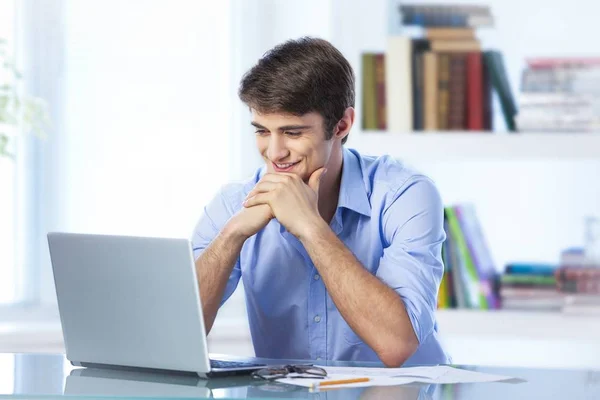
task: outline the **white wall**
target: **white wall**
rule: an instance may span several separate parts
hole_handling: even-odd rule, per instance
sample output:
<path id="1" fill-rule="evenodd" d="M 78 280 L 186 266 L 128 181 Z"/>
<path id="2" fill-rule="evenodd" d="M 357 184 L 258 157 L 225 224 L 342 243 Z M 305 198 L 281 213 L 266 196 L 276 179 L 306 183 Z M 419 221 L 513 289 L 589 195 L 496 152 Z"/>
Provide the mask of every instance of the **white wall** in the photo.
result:
<path id="1" fill-rule="evenodd" d="M 223 183 L 230 179 L 232 89 L 231 78 L 231 5 L 229 1 L 207 2 L 191 2 L 183 0 L 123 1 L 66 0 L 58 2 L 45 2 L 25 9 L 26 18 L 35 28 L 28 41 L 33 51 L 28 63 L 37 76 L 36 90 L 50 102 L 54 126 L 47 141 L 43 145 L 41 164 L 36 166 L 41 180 L 31 214 L 40 213 L 40 224 L 37 228 L 42 299 L 44 303 L 54 303 L 55 299 L 44 233 L 52 230 L 154 236 L 190 237 L 204 206 Z"/>

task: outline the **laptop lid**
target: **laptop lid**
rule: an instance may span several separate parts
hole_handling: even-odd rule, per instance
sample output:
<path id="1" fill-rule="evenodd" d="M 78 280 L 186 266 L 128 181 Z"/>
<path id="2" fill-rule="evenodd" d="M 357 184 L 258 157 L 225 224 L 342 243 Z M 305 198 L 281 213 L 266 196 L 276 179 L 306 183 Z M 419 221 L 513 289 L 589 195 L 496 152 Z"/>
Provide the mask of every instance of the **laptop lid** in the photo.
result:
<path id="1" fill-rule="evenodd" d="M 191 245 L 187 239 L 175 239 L 60 233 L 48 233 L 48 239 L 67 357 L 73 364 L 111 365 L 195 372 L 202 376 L 210 371 L 206 338 Z"/>

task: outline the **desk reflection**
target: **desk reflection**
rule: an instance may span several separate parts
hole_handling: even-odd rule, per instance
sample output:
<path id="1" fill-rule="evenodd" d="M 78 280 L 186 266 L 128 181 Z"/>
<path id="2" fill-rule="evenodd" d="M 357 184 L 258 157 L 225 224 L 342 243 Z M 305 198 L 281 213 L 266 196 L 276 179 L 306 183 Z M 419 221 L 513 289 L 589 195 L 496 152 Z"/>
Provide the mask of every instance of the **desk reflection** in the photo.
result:
<path id="1" fill-rule="evenodd" d="M 64 395 L 74 396 L 133 397 L 200 398 L 278 398 L 341 399 L 373 400 L 382 399 L 419 400 L 433 399 L 436 385 L 412 385 L 339 389 L 332 389 L 311 394 L 305 387 L 256 380 L 248 376 L 224 378 L 202 379 L 192 375 L 177 375 L 132 371 L 89 368 L 73 369 L 65 381 Z"/>

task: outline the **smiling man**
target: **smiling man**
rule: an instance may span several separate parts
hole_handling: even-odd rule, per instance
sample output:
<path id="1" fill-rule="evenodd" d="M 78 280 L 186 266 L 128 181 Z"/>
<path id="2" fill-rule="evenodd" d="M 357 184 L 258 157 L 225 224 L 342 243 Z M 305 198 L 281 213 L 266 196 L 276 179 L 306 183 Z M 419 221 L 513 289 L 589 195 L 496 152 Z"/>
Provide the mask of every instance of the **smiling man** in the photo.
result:
<path id="1" fill-rule="evenodd" d="M 432 181 L 389 157 L 367 157 L 344 147 L 355 118 L 354 74 L 347 60 L 329 42 L 311 37 L 282 43 L 264 55 L 242 79 L 238 95 L 251 111 L 257 147 L 265 163 L 246 183 L 226 185 L 205 209 L 193 236 L 194 252 L 206 327 L 210 331 L 219 308 L 233 292 L 241 278 L 244 284 L 250 328 L 256 356 L 291 359 L 381 361 L 387 366 L 448 363 L 449 358 L 439 343 L 435 315 L 437 295 L 442 274 L 441 248 L 444 240 L 442 201 Z"/>

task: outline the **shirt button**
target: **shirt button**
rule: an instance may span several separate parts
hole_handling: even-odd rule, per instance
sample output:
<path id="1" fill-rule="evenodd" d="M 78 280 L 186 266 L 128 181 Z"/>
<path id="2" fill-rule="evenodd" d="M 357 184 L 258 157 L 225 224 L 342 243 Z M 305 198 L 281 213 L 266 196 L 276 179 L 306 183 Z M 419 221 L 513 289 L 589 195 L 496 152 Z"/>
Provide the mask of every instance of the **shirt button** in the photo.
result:
<path id="1" fill-rule="evenodd" d="M 317 324 L 318 323 L 321 321 L 321 317 L 318 315 L 317 314 L 314 318 L 314 320 Z"/>
<path id="2" fill-rule="evenodd" d="M 320 276 L 317 274 L 314 275 L 314 280 L 317 281 L 320 279 Z"/>

